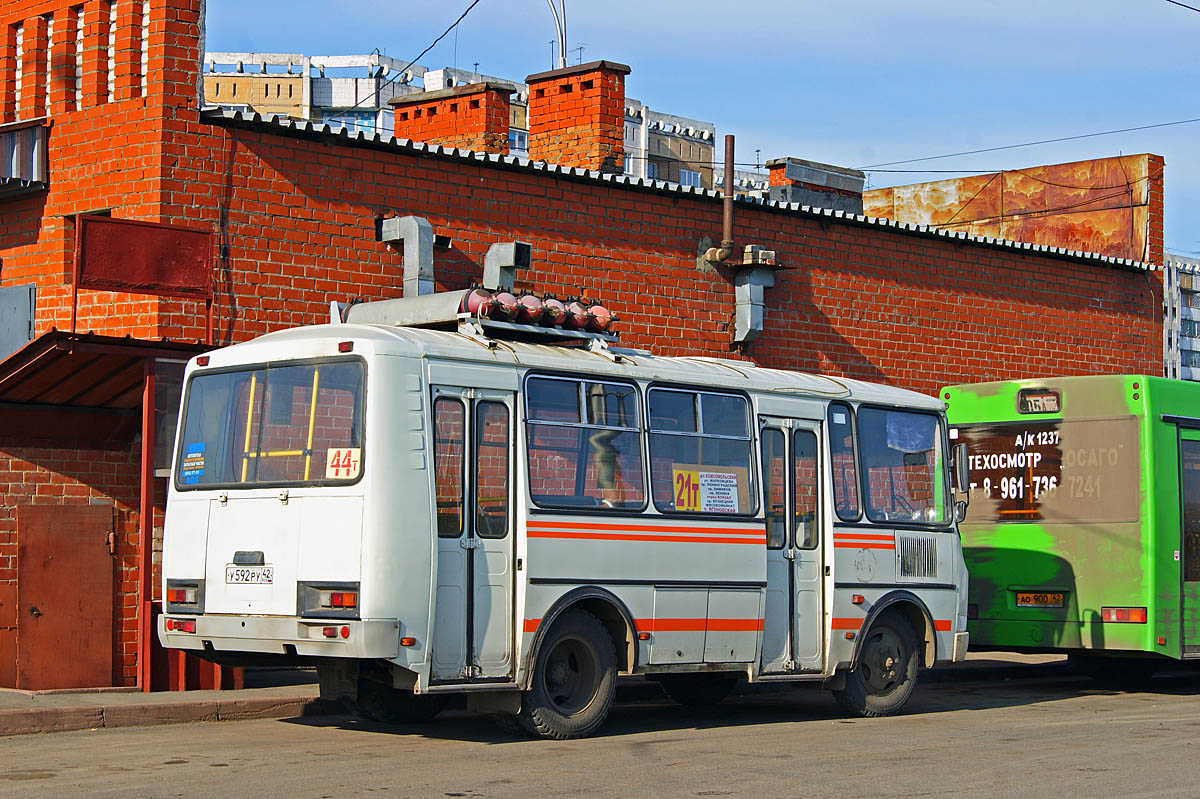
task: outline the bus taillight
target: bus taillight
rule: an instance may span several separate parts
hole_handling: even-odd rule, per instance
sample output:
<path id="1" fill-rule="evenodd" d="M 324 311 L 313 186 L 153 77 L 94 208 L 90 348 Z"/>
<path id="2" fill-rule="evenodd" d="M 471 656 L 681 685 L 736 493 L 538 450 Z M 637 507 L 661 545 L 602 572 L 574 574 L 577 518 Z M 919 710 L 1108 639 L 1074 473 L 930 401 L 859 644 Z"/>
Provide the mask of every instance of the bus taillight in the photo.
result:
<path id="1" fill-rule="evenodd" d="M 1147 623 L 1147 609 L 1144 607 L 1102 607 L 1101 612 L 1101 621 L 1109 623 Z"/>
<path id="2" fill-rule="evenodd" d="M 197 627 L 195 619 L 174 619 L 168 618 L 165 622 L 165 627 L 167 631 L 190 633 L 195 634 Z"/>
<path id="3" fill-rule="evenodd" d="M 321 592 L 320 606 L 327 608 L 335 608 L 340 609 L 357 607 L 357 592 L 347 591 L 334 591 L 332 592 Z"/>

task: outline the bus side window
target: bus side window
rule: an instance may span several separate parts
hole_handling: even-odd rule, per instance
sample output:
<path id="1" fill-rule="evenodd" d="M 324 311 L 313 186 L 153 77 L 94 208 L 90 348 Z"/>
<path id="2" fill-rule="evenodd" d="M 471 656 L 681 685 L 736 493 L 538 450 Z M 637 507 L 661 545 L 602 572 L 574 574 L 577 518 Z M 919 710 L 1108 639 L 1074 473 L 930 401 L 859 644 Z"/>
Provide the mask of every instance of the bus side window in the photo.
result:
<path id="1" fill-rule="evenodd" d="M 814 549 L 818 544 L 816 521 L 817 515 L 817 488 L 818 482 L 816 437 L 812 432 L 800 430 L 793 434 L 794 501 L 795 507 L 794 527 L 795 547 L 802 549 Z"/>
<path id="2" fill-rule="evenodd" d="M 775 428 L 764 428 L 761 435 L 763 481 L 765 492 L 765 513 L 767 524 L 767 545 L 769 549 L 780 549 L 786 544 L 786 496 L 787 468 L 783 432 Z"/>
<path id="3" fill-rule="evenodd" d="M 749 425 L 749 404 L 745 396 L 655 386 L 648 393 L 650 427 L 651 489 L 655 505 L 660 511 L 723 514 L 753 514 L 757 512 L 758 499 L 753 470 L 753 449 Z"/>
<path id="4" fill-rule="evenodd" d="M 857 462 L 852 413 L 849 407 L 842 403 L 830 403 L 829 414 L 830 446 L 835 508 L 838 518 L 845 521 L 858 521 L 860 512 L 857 471 Z"/>
<path id="5" fill-rule="evenodd" d="M 434 456 L 436 519 L 438 536 L 454 538 L 460 536 L 463 530 L 463 506 L 465 407 L 459 399 L 439 398 L 434 402 Z"/>
<path id="6" fill-rule="evenodd" d="M 479 402 L 475 409 L 475 534 L 485 538 L 504 538 L 508 532 L 509 503 L 509 416 L 507 407 L 500 402 Z"/>

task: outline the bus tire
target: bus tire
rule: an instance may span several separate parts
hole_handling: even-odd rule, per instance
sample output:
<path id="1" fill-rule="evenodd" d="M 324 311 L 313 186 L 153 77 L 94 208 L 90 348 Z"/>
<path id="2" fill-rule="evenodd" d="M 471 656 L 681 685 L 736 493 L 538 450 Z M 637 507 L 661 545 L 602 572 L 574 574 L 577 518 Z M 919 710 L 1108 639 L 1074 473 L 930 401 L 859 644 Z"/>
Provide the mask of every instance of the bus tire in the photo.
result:
<path id="1" fill-rule="evenodd" d="M 414 724 L 431 720 L 443 710 L 447 702 L 447 696 L 438 694 L 414 694 L 409 691 L 396 689 L 386 684 L 369 679 L 360 679 L 358 686 L 358 696 L 353 708 L 356 714 L 363 718 L 371 721 L 389 724 Z"/>
<path id="2" fill-rule="evenodd" d="M 519 718 L 522 725 L 530 734 L 540 737 L 563 740 L 589 736 L 599 728 L 609 714 L 615 691 L 617 665 L 614 647 L 608 632 L 597 617 L 581 609 L 570 609 L 563 612 L 553 624 L 540 647 L 535 662 L 531 687 L 524 694 Z"/>
<path id="3" fill-rule="evenodd" d="M 727 698 L 737 681 L 736 677 L 717 672 L 707 672 L 692 674 L 664 674 L 659 677 L 660 684 L 667 695 L 681 706 L 696 708 L 715 706 Z"/>
<path id="4" fill-rule="evenodd" d="M 844 689 L 834 691 L 835 700 L 846 710 L 861 717 L 874 717 L 892 715 L 900 710 L 915 690 L 920 666 L 917 636 L 908 622 L 899 613 L 887 612 L 874 622 L 862 641 L 857 665 L 846 674 Z"/>

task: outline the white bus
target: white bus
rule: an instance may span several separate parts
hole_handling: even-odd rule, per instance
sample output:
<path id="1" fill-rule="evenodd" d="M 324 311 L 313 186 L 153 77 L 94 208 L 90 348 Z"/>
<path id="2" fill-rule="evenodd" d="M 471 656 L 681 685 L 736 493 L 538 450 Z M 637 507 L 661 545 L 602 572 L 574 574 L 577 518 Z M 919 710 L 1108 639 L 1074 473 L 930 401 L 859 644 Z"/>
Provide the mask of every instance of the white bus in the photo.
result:
<path id="1" fill-rule="evenodd" d="M 613 337 L 459 318 L 450 331 L 385 322 L 444 317 L 417 311 L 425 301 L 458 310 L 458 297 L 435 296 L 353 306 L 339 323 L 282 331 L 194 358 L 188 366 L 165 523 L 161 643 L 225 664 L 315 663 L 323 696 L 342 699 L 368 718 L 396 723 L 431 718 L 454 692 L 466 693 L 468 708 L 489 712 L 538 736 L 569 739 L 594 733 L 610 710 L 617 674 L 644 675 L 688 705 L 720 702 L 737 680 L 820 682 L 856 715 L 890 715 L 909 699 L 921 668 L 965 658 L 967 579 L 956 527 L 958 504 L 942 401 L 910 391 L 705 357 L 660 357 L 610 344 Z"/>

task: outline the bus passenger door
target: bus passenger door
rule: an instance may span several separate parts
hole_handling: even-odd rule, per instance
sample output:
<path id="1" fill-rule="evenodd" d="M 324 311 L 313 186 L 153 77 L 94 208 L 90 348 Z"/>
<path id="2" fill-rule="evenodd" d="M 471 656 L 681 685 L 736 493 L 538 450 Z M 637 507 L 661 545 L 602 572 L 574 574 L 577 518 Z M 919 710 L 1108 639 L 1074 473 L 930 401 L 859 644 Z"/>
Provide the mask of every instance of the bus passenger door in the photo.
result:
<path id="1" fill-rule="evenodd" d="M 439 387 L 433 388 L 435 485 L 438 550 L 431 674 L 435 681 L 490 680 L 511 678 L 513 671 L 513 536 L 512 532 L 513 400 L 512 392 Z"/>
<path id="2" fill-rule="evenodd" d="M 1182 621 L 1180 632 L 1183 657 L 1200 657 L 1200 430 L 1181 428 L 1179 432 L 1180 438 L 1179 466 L 1180 486 L 1182 578 Z"/>
<path id="3" fill-rule="evenodd" d="M 762 417 L 760 439 L 762 443 L 764 498 L 767 528 L 767 592 L 763 635 L 762 670 L 764 674 L 820 671 L 823 667 L 823 564 L 821 548 L 819 503 L 820 469 L 819 425 L 815 422 Z"/>

